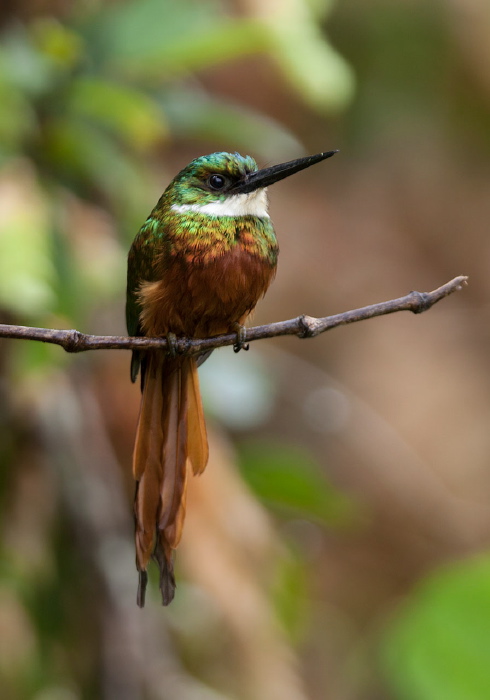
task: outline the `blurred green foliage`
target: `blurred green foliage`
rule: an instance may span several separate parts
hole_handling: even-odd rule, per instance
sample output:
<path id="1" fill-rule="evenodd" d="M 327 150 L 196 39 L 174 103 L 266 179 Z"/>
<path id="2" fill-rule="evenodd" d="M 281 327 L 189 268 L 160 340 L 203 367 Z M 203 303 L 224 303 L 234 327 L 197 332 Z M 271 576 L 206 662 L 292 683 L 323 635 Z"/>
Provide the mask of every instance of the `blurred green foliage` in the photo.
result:
<path id="1" fill-rule="evenodd" d="M 431 575 L 418 585 L 388 628 L 383 644 L 382 660 L 396 697 L 402 700 L 481 700 L 490 697 L 490 595 L 490 557 L 485 555 L 443 569 Z"/>
<path id="2" fill-rule="evenodd" d="M 354 95 L 355 83 L 353 71 L 343 57 L 326 40 L 322 26 L 333 6 L 331 0 L 290 0 L 275 6 L 276 12 L 266 15 L 266 23 L 271 34 L 273 54 L 277 62 L 281 66 L 291 85 L 311 107 L 325 113 L 342 111 L 349 103 Z"/>
<path id="3" fill-rule="evenodd" d="M 80 304 L 81 297 L 91 301 L 94 280 L 87 277 L 87 265 L 78 258 L 72 237 L 59 233 L 67 207 L 67 191 L 103 207 L 112 215 L 123 238 L 121 249 L 112 251 L 115 262 L 103 277 L 121 280 L 125 247 L 153 202 L 155 189 L 151 173 L 159 147 L 172 139 L 204 138 L 217 144 L 217 148 L 243 148 L 268 159 L 299 153 L 299 144 L 283 127 L 256 112 L 210 96 L 190 80 L 194 72 L 259 51 L 275 54 L 280 35 L 284 44 L 287 21 L 282 30 L 274 23 L 227 16 L 221 3 L 190 0 L 175 3 L 168 0 L 143 0 L 112 4 L 90 3 L 66 13 L 63 21 L 51 16 L 37 17 L 28 24 L 16 22 L 3 28 L 0 55 L 0 167 L 19 167 L 17 160 L 26 157 L 30 191 L 19 192 L 19 199 L 3 219 L 0 240 L 0 305 L 30 322 L 41 322 L 48 311 L 79 325 L 85 323 L 89 304 Z M 305 32 L 295 39 L 303 65 L 293 70 L 286 54 L 280 63 L 287 78 L 294 72 L 299 91 L 308 91 L 306 77 L 315 73 L 309 33 L 316 32 L 315 49 L 332 55 L 323 59 L 331 74 L 342 73 L 313 16 L 295 7 Z M 121 290 L 120 284 L 101 284 L 94 289 L 100 303 Z M 324 85 L 322 91 L 327 98 L 335 90 Z M 22 201 L 29 196 L 28 211 Z"/>
<path id="4" fill-rule="evenodd" d="M 319 466 L 305 450 L 297 446 L 262 441 L 254 442 L 249 441 L 240 447 L 239 462 L 242 474 L 253 491 L 264 503 L 280 512 L 312 520 L 327 526 L 345 526 L 352 523 L 355 511 L 353 503 L 344 494 L 333 487 L 326 479 Z"/>
<path id="5" fill-rule="evenodd" d="M 129 243 L 160 193 L 163 149 L 176 141 L 202 140 L 210 148 L 246 151 L 266 161 L 286 159 L 302 154 L 301 144 L 283 125 L 253 109 L 209 93 L 199 79 L 199 73 L 259 52 L 268 55 L 278 66 L 278 75 L 294 86 L 299 98 L 324 113 L 341 108 L 352 93 L 352 75 L 344 60 L 331 49 L 320 26 L 327 5 L 292 3 L 284 22 L 234 16 L 226 11 L 226 3 L 196 0 L 133 0 L 108 3 L 97 1 L 71 4 L 58 14 L 11 12 L 11 21 L 2 14 L 0 61 L 0 310 L 15 323 L 87 329 L 100 312 L 117 301 L 122 329 L 126 253 Z M 1 541 L 0 618 L 19 636 L 0 658 L 0 693 L 13 698 L 68 696 L 96 697 L 101 692 L 97 674 L 100 639 L 96 609 L 90 614 L 74 601 L 92 597 L 84 588 L 87 575 L 65 514 L 59 511 L 44 535 L 54 540 L 46 546 L 44 565 L 35 565 L 18 544 Z M 331 523 L 340 514 L 340 499 L 313 469 L 308 469 L 303 455 L 274 455 L 275 447 L 265 453 L 272 459 L 264 479 L 250 478 L 266 501 L 280 481 L 279 469 L 288 472 L 275 502 L 287 505 L 291 512 Z M 308 588 L 301 558 L 291 551 L 278 559 L 271 595 L 278 615 L 296 642 L 304 625 Z M 9 378 L 29 392 L 42 394 L 53 369 L 59 370 L 73 359 L 52 346 L 20 342 L 9 356 Z M 0 422 L 1 502 L 11 504 L 21 474 L 20 442 L 29 443 L 12 417 Z M 287 49 L 292 39 L 297 49 L 294 58 Z M 36 444 L 34 464 L 44 450 Z M 295 37 L 290 36 L 289 22 L 295 20 Z M 68 465 L 75 479 L 77 464 Z M 29 384 L 34 370 L 38 384 Z"/>
<path id="6" fill-rule="evenodd" d="M 460 143 L 488 144 L 488 110 L 481 107 L 485 99 L 463 72 L 460 81 L 448 75 L 454 48 L 437 5 L 373 3 L 369 11 L 350 6 L 342 15 L 331 0 L 294 0 L 275 4 L 276 13 L 251 19 L 230 14 L 225 3 L 209 0 L 136 0 L 109 2 L 70 3 L 59 17 L 49 13 L 24 21 L 12 11 L 0 30 L 0 309 L 18 323 L 89 329 L 98 309 L 118 300 L 122 327 L 126 252 L 130 240 L 160 193 L 165 148 L 176 142 L 201 141 L 211 148 L 245 150 L 266 161 L 298 156 L 302 146 L 287 128 L 256 110 L 210 93 L 199 78 L 204 72 L 259 52 L 269 57 L 297 100 L 323 116 L 337 113 L 349 103 L 355 88 L 353 70 L 327 40 L 325 25 L 332 20 L 358 75 L 357 104 L 344 124 L 345 133 L 357 145 L 376 149 L 395 134 L 404 135 L 406 125 L 418 112 L 431 137 L 453 131 Z M 394 698 L 404 700 L 486 700 L 490 695 L 488 663 L 490 563 L 487 556 L 440 571 L 419 584 L 408 594 L 405 606 L 383 631 L 381 662 Z M 83 688 L 86 697 L 97 697 L 97 631 L 90 629 L 97 619 L 74 607 L 74 591 L 84 575 L 70 532 L 60 528 L 45 572 L 12 557 L 12 545 L 1 543 L 0 609 L 19 638 L 0 641 L 0 674 L 11 697 L 33 697 L 51 686 L 73 698 L 70 687 Z M 239 446 L 242 477 L 279 521 L 306 519 L 326 528 L 343 528 L 355 522 L 356 506 L 330 483 L 307 451 L 264 441 Z M 300 646 L 316 602 L 309 586 L 308 565 L 286 536 L 269 588 L 272 605 L 294 644 Z M 24 471 L 18 454 L 29 430 L 0 415 L 0 501 L 7 510 L 13 480 Z M 70 361 L 58 348 L 22 342 L 11 351 L 21 380 L 29 369 L 48 371 Z M 264 391 L 273 394 L 273 387 L 256 372 Z M 325 123 L 316 126 L 323 137 Z"/>
<path id="7" fill-rule="evenodd" d="M 299 646 L 303 642 L 310 624 L 312 612 L 314 608 L 310 587 L 310 578 L 308 568 L 304 557 L 297 547 L 291 547 L 277 560 L 275 575 L 271 588 L 271 596 L 272 604 L 280 621 L 294 645 Z"/>
<path id="8" fill-rule="evenodd" d="M 242 476 L 254 493 L 276 516 L 284 520 L 309 521 L 330 529 L 335 528 L 349 529 L 356 525 L 357 513 L 356 504 L 328 481 L 320 466 L 306 450 L 294 445 L 262 440 L 258 441 L 249 440 L 239 446 L 238 461 Z M 278 616 L 293 642 L 299 645 L 309 624 L 312 605 L 312 592 L 309 588 L 309 569 L 302 547 L 292 538 L 285 538 L 287 547 L 277 562 L 275 576 L 271 591 L 271 599 Z"/>

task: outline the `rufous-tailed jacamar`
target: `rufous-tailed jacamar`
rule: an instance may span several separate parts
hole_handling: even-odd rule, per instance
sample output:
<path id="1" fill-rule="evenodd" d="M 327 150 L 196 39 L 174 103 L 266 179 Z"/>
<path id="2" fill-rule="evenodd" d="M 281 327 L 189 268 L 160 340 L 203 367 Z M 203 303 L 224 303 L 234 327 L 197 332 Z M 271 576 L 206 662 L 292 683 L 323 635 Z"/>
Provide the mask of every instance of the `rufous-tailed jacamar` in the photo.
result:
<path id="1" fill-rule="evenodd" d="M 155 336 L 203 338 L 237 331 L 238 349 L 243 343 L 243 323 L 267 289 L 275 274 L 278 252 L 276 237 L 267 209 L 266 186 L 332 156 L 337 151 L 329 151 L 259 170 L 252 157 L 220 152 L 196 158 L 173 179 L 137 235 L 129 252 L 126 316 L 130 336 Z M 141 608 L 144 604 L 148 564 L 151 557 L 158 563 L 163 604 L 167 605 L 174 597 L 173 551 L 179 543 L 184 522 L 188 464 L 194 474 L 202 474 L 208 459 L 208 445 L 196 367 L 207 357 L 180 356 L 159 350 L 133 351 L 130 376 L 134 382 L 141 369 L 142 400 L 133 458 L 133 471 L 136 482 L 135 515 L 136 563 L 140 578 L 137 601 Z"/>

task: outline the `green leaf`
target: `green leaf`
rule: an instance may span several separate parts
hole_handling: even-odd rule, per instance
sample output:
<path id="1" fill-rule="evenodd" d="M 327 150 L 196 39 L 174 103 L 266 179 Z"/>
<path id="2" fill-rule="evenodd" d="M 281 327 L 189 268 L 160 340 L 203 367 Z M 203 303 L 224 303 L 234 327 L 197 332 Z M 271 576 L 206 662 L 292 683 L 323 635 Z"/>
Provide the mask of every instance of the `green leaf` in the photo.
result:
<path id="1" fill-rule="evenodd" d="M 90 45 L 102 61 L 111 61 L 136 64 L 150 59 L 164 50 L 166 46 L 178 44 L 180 40 L 200 29 L 203 33 L 212 28 L 213 24 L 219 17 L 219 6 L 213 2 L 196 0 L 134 0 L 129 2 L 113 4 L 94 14 L 85 21 L 84 32 L 89 38 Z"/>
<path id="2" fill-rule="evenodd" d="M 229 19 L 223 13 L 219 3 L 209 2 L 204 3 L 199 0 L 182 0 L 178 3 L 168 0 L 140 0 L 107 8 L 87 22 L 84 30 L 88 41 L 99 61 L 145 78 L 152 76 L 161 79 L 198 69 L 264 48 L 267 44 L 267 35 L 261 23 L 246 19 Z"/>
<path id="3" fill-rule="evenodd" d="M 486 555 L 444 569 L 432 575 L 414 591 L 385 636 L 382 646 L 382 660 L 389 680 L 400 700 L 489 700 L 490 692 L 490 557 Z"/>
<path id="4" fill-rule="evenodd" d="M 0 304 L 14 313 L 22 315 L 30 319 L 49 309 L 54 302 L 53 286 L 54 270 L 50 260 L 49 239 L 49 224 L 48 213 L 40 191 L 31 171 L 22 164 L 18 164 L 10 170 L 4 172 L 2 186 L 2 200 L 0 204 L 2 215 L 0 222 Z"/>
<path id="5" fill-rule="evenodd" d="M 319 8 L 309 7 L 307 3 L 300 0 L 291 0 L 278 6 L 275 11 L 264 15 L 264 22 L 270 35 L 270 49 L 286 78 L 307 103 L 317 110 L 324 112 L 338 111 L 346 107 L 354 95 L 355 81 L 353 72 L 349 65 L 327 40 L 315 18 Z"/>
<path id="6" fill-rule="evenodd" d="M 162 97 L 162 104 L 172 133 L 181 138 L 197 138 L 216 142 L 219 148 L 242 149 L 259 155 L 266 161 L 292 159 L 303 154 L 303 148 L 296 138 L 282 125 L 275 121 L 249 109 L 216 99 L 210 99 L 207 95 L 194 90 L 168 89 Z"/>
<path id="7" fill-rule="evenodd" d="M 2 56 L 2 70 L 9 83 L 17 87 L 22 93 L 33 98 L 46 94 L 53 86 L 59 76 L 59 68 L 51 59 L 36 48 L 33 43 L 32 38 L 21 25 L 16 25 L 3 37 Z"/>
<path id="8" fill-rule="evenodd" d="M 36 47 L 41 54 L 44 60 L 46 57 L 52 65 L 56 66 L 64 71 L 73 67 L 78 63 L 85 53 L 85 48 L 81 36 L 76 32 L 52 17 L 42 17 L 35 20 L 30 27 L 32 36 Z"/>
<path id="9" fill-rule="evenodd" d="M 15 157 L 22 146 L 23 140 L 34 131 L 36 127 L 34 114 L 29 103 L 20 90 L 2 81 L 1 66 L 0 67 L 0 165 L 8 158 Z"/>
<path id="10" fill-rule="evenodd" d="M 127 155 L 111 134 L 73 117 L 52 119 L 45 129 L 44 151 L 43 156 L 56 173 L 57 179 L 78 193 L 84 194 L 93 191 L 94 185 L 108 196 L 113 206 L 130 216 L 133 208 L 138 208 L 142 197 L 142 189 L 146 186 L 147 178 L 142 172 L 136 159 Z"/>
<path id="11" fill-rule="evenodd" d="M 352 521 L 354 510 L 352 502 L 343 494 L 330 485 L 310 456 L 298 447 L 261 442 L 242 445 L 239 454 L 239 462 L 243 476 L 257 496 L 270 505 L 319 522 L 325 525 L 345 525 Z"/>
<path id="12" fill-rule="evenodd" d="M 154 100 L 141 91 L 106 80 L 99 78 L 83 78 L 73 82 L 67 97 L 68 108 L 78 117 L 88 118 L 96 123 L 107 127 L 130 145 L 139 149 L 148 149 L 167 134 L 167 130 L 164 121 L 164 115 Z"/>
<path id="13" fill-rule="evenodd" d="M 292 24 L 283 30 L 275 32 L 275 56 L 286 77 L 299 94 L 313 107 L 323 112 L 339 111 L 345 108 L 353 97 L 355 86 L 352 70 L 340 54 L 322 37 L 318 28 L 312 25 L 303 27 Z M 296 51 L 291 51 L 291 46 L 297 46 Z"/>
<path id="14" fill-rule="evenodd" d="M 232 60 L 238 57 L 264 50 L 269 46 L 267 35 L 262 24 L 254 20 L 233 20 L 222 19 L 215 21 L 211 27 L 205 32 L 199 27 L 185 35 L 173 38 L 173 41 L 159 47 L 159 50 L 142 62 L 140 67 L 144 70 L 145 75 L 159 77 L 174 77 L 186 72 L 201 70 L 210 66 Z"/>
<path id="15" fill-rule="evenodd" d="M 293 642 L 297 644 L 303 639 L 311 614 L 311 601 L 308 595 L 308 576 L 305 562 L 293 550 L 289 550 L 278 560 L 271 592 L 274 605 L 279 619 Z"/>

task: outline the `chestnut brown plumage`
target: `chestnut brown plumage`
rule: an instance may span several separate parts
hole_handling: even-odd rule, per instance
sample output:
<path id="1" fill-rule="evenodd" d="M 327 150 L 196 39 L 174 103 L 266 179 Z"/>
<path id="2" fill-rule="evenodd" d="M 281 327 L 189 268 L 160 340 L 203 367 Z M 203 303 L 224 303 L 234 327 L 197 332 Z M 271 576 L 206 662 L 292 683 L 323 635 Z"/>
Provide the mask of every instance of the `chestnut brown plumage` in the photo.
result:
<path id="1" fill-rule="evenodd" d="M 240 328 L 268 287 L 275 274 L 278 250 L 275 233 L 267 211 L 266 186 L 333 154 L 328 152 L 258 171 L 254 159 L 236 154 L 216 153 L 196 159 L 180 172 L 166 190 L 133 242 L 128 259 L 127 322 L 129 335 L 203 337 L 238 331 L 238 348 L 242 337 Z M 198 358 L 173 356 L 157 350 L 133 351 L 131 374 L 133 382 L 141 369 L 142 401 L 134 451 L 133 466 L 136 489 L 134 509 L 135 519 L 136 563 L 140 576 L 137 603 L 144 606 L 148 563 L 152 557 L 159 565 L 162 600 L 165 606 L 174 598 L 173 552 L 180 541 L 185 515 L 188 468 L 201 475 L 208 460 L 208 446 L 197 369 L 207 355 Z"/>

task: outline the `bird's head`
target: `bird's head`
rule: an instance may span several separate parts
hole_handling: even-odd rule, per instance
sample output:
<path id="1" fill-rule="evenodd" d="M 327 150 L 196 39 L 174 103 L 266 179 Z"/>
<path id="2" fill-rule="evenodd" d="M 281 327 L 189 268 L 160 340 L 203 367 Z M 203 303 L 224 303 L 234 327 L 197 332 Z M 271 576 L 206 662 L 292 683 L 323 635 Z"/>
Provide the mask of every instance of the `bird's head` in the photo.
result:
<path id="1" fill-rule="evenodd" d="M 166 194 L 171 200 L 173 210 L 183 213 L 188 212 L 200 212 L 212 215 L 233 216 L 268 216 L 266 187 L 292 174 L 334 155 L 338 151 L 330 151 L 287 162 L 260 170 L 253 158 L 235 153 L 219 152 L 197 158 L 184 168 L 174 179 L 167 189 Z"/>

